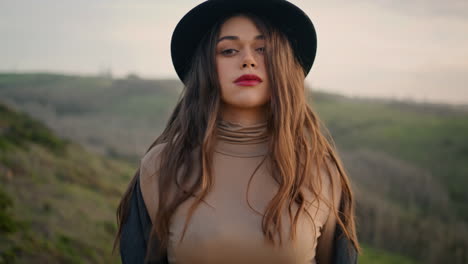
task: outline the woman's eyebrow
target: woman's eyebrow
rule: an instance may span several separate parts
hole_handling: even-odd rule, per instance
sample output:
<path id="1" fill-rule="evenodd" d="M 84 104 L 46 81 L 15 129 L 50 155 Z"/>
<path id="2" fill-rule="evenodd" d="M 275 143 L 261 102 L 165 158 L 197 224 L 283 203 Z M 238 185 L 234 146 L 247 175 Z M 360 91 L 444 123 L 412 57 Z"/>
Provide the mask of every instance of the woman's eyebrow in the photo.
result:
<path id="1" fill-rule="evenodd" d="M 218 39 L 217 43 L 221 42 L 223 40 L 233 40 L 238 41 L 239 39 L 239 37 L 237 36 L 233 36 L 227 35 L 229 36 L 220 37 L 222 38 Z M 257 35 L 254 39 L 256 40 L 263 39 L 261 40 L 265 39 L 264 35 Z"/>

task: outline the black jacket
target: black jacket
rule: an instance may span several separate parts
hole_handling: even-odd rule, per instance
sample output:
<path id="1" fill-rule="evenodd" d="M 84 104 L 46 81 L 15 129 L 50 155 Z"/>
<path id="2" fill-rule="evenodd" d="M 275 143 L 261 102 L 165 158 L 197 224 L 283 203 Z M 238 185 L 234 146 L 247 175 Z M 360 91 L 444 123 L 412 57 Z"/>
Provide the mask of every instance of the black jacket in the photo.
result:
<path id="1" fill-rule="evenodd" d="M 144 260 L 148 243 L 149 234 L 152 226 L 152 224 L 144 203 L 139 184 L 139 179 L 137 179 L 132 195 L 130 203 L 130 212 L 125 222 L 122 227 L 122 231 L 120 239 L 120 251 L 122 262 L 124 264 L 135 264 L 144 263 Z M 357 254 L 355 249 L 348 253 L 347 247 L 350 242 L 345 236 L 338 238 L 342 231 L 338 224 L 335 234 L 333 264 L 353 264 L 357 263 Z M 154 264 L 168 264 L 167 253 L 166 251 L 161 259 L 153 260 L 146 263 Z M 158 241 L 153 241 L 154 245 L 158 245 Z"/>

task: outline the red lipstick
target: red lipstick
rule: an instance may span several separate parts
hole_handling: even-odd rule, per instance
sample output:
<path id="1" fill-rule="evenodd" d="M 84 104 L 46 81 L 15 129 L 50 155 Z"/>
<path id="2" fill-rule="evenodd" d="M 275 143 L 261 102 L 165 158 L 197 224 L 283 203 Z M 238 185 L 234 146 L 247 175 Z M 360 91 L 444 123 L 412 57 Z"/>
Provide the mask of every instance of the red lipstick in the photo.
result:
<path id="1" fill-rule="evenodd" d="M 252 86 L 256 85 L 261 82 L 262 82 L 262 79 L 256 75 L 254 74 L 246 74 L 241 76 L 234 81 L 237 85 L 244 86 Z"/>

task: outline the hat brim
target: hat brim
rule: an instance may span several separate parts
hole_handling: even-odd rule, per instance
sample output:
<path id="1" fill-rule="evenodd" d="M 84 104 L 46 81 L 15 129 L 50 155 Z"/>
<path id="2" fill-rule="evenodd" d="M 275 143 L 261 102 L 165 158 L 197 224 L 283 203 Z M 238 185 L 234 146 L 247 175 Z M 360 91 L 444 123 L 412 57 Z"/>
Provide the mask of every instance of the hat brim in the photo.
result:
<path id="1" fill-rule="evenodd" d="M 174 67 L 180 79 L 183 80 L 190 67 L 193 54 L 202 38 L 211 28 L 214 23 L 228 15 L 240 11 L 248 11 L 268 19 L 272 24 L 280 29 L 288 38 L 297 57 L 303 68 L 306 76 L 310 71 L 315 59 L 317 47 L 317 38 L 314 26 L 310 19 L 300 8 L 289 2 L 284 0 L 209 0 L 198 5 L 189 11 L 179 22 L 176 26 L 171 39 L 171 55 Z"/>

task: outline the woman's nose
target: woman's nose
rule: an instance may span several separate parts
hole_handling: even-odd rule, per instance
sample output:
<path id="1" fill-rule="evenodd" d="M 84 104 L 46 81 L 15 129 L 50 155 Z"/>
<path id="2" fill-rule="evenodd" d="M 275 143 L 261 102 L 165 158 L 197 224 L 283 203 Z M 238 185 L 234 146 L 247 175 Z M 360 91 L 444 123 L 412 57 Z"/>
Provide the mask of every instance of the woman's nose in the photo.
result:
<path id="1" fill-rule="evenodd" d="M 255 59 L 253 57 L 251 52 L 247 52 L 243 59 L 242 68 L 249 67 L 256 67 L 257 64 L 256 63 Z"/>
<path id="2" fill-rule="evenodd" d="M 253 62 L 251 63 L 245 63 L 243 64 L 243 68 L 250 66 L 250 67 L 254 67 L 257 65 Z"/>

